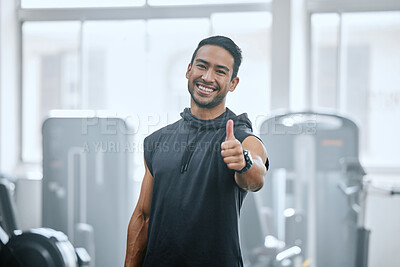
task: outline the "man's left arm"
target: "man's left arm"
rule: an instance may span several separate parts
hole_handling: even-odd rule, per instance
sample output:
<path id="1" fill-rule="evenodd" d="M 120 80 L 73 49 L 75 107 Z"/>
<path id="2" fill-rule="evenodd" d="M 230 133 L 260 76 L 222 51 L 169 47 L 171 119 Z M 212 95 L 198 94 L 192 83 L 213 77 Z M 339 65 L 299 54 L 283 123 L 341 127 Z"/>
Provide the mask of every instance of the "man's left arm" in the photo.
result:
<path id="1" fill-rule="evenodd" d="M 266 166 L 267 158 L 267 153 L 265 148 L 261 141 L 254 136 L 249 136 L 244 139 L 242 143 L 236 139 L 233 133 L 233 121 L 229 120 L 227 123 L 226 129 L 227 133 L 225 142 L 220 145 L 222 149 L 221 154 L 224 159 L 224 161 L 230 169 L 235 170 L 235 180 L 238 186 L 246 190 L 257 191 L 263 187 L 265 177 L 267 170 Z M 246 161 L 243 153 L 243 149 L 248 150 L 253 163 L 247 171 L 241 173 L 237 172 L 241 170 L 246 166 Z"/>

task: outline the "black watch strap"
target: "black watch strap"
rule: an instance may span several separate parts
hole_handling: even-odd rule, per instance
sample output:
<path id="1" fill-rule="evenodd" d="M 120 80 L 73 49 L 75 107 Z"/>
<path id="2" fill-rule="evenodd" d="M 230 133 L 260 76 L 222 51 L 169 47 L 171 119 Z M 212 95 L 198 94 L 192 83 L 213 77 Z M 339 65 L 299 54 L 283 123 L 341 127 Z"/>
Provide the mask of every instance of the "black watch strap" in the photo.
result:
<path id="1" fill-rule="evenodd" d="M 244 168 L 238 171 L 235 171 L 240 174 L 241 174 L 249 170 L 250 168 L 253 164 L 252 158 L 249 151 L 244 149 L 243 148 L 243 153 L 246 164 Z"/>

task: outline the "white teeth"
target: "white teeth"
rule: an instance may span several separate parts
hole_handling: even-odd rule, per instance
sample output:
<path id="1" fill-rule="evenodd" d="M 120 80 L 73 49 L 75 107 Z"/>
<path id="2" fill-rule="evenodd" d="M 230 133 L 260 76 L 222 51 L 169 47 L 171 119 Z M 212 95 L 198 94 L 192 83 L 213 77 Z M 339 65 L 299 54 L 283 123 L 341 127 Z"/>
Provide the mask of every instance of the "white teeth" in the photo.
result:
<path id="1" fill-rule="evenodd" d="M 201 85 L 197 86 L 200 88 L 198 89 L 204 90 L 202 91 L 209 92 L 210 93 L 214 91 L 214 90 L 207 88 Z"/>

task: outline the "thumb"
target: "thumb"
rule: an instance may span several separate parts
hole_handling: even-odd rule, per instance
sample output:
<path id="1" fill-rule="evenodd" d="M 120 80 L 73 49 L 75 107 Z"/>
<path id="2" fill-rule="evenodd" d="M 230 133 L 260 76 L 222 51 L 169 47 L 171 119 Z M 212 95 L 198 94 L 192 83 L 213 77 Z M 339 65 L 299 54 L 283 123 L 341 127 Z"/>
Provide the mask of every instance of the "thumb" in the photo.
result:
<path id="1" fill-rule="evenodd" d="M 224 140 L 230 140 L 235 139 L 234 132 L 234 124 L 233 119 L 232 121 L 231 119 L 227 121 L 226 128 L 226 139 Z"/>

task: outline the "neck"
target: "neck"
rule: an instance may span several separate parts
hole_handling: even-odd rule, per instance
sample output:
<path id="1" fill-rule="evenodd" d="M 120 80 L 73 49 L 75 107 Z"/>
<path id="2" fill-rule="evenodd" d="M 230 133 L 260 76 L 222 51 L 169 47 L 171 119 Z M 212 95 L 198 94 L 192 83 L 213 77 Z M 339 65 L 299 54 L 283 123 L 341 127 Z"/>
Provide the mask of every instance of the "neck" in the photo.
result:
<path id="1" fill-rule="evenodd" d="M 223 105 L 217 106 L 211 109 L 208 109 L 199 107 L 191 100 L 190 110 L 192 114 L 196 117 L 200 119 L 207 120 L 214 119 L 218 117 L 223 114 L 226 110 L 225 104 L 223 102 Z"/>

